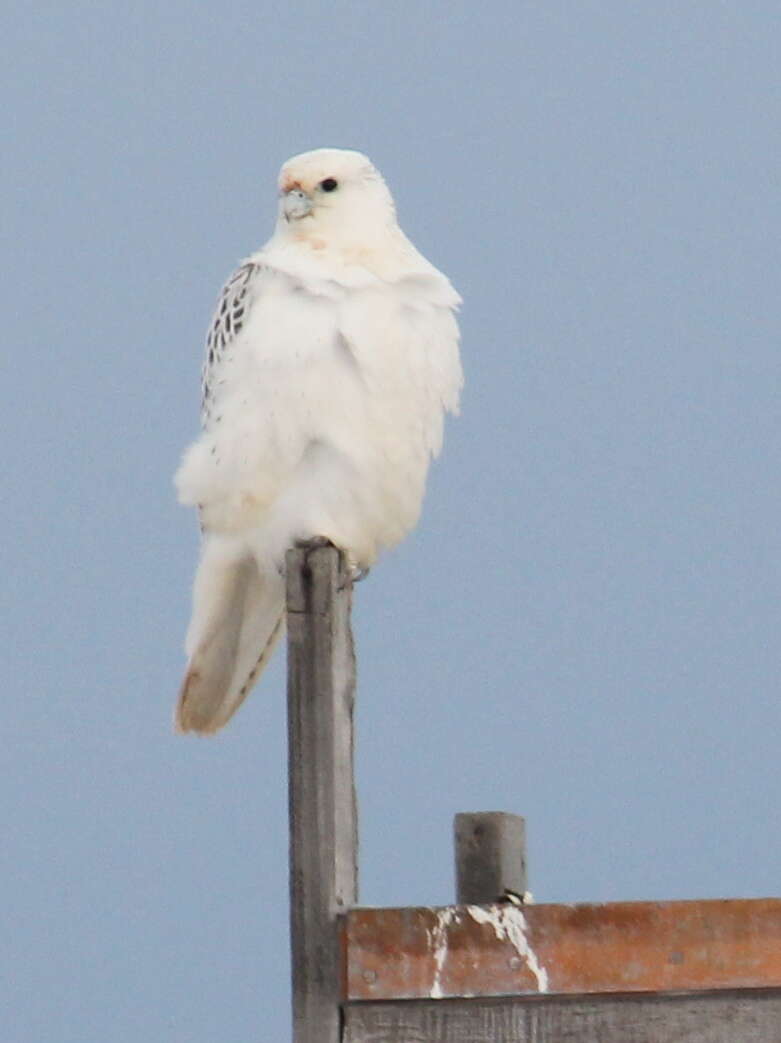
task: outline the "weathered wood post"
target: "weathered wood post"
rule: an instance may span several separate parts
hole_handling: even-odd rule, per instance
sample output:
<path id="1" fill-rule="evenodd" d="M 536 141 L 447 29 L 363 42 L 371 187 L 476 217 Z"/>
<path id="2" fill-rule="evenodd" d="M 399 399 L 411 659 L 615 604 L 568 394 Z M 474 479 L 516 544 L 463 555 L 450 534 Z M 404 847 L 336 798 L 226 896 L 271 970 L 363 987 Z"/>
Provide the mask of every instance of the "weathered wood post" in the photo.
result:
<path id="1" fill-rule="evenodd" d="M 287 555 L 288 702 L 291 942 L 294 1043 L 341 1043 L 340 1010 L 342 963 L 337 932 L 337 915 L 357 902 L 357 816 L 353 770 L 353 708 L 355 685 L 355 662 L 350 622 L 351 580 L 343 555 L 333 547 L 314 540 L 290 550 Z"/>
<path id="2" fill-rule="evenodd" d="M 522 899 L 526 889 L 525 820 L 519 816 L 504 812 L 457 813 L 454 819 L 454 837 L 456 880 L 456 901 L 460 904 L 488 904 L 498 901 L 508 892 Z"/>

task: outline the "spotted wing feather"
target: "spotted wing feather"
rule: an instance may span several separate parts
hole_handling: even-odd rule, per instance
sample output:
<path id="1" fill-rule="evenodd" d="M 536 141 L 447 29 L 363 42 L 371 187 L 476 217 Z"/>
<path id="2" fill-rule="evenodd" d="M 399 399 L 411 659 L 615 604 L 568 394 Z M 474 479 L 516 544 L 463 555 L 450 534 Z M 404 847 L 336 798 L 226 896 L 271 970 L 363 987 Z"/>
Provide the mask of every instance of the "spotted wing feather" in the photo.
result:
<path id="1" fill-rule="evenodd" d="M 253 286 L 263 266 L 253 262 L 247 262 L 239 267 L 230 277 L 223 288 L 207 336 L 202 378 L 201 423 L 204 428 L 209 428 L 216 418 L 213 413 L 215 387 L 219 379 L 219 372 L 227 352 L 244 326 L 252 302 Z"/>

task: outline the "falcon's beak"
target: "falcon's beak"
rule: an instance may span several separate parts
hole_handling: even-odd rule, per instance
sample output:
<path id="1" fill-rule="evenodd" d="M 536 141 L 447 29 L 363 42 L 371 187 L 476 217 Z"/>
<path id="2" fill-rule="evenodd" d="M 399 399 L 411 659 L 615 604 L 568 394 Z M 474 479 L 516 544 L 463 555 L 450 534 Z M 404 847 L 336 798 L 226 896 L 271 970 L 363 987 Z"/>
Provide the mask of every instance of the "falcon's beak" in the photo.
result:
<path id="1" fill-rule="evenodd" d="M 284 195 L 283 212 L 287 221 L 300 219 L 310 214 L 313 207 L 313 203 L 310 197 L 299 188 L 293 188 Z"/>

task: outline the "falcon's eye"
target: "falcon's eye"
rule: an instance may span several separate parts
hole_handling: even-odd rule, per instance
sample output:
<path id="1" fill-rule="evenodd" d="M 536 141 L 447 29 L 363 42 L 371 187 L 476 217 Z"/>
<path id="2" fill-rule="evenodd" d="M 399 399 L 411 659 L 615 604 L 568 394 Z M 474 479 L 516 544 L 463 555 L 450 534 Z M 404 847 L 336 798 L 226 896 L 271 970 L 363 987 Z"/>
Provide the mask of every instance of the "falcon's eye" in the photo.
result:
<path id="1" fill-rule="evenodd" d="M 333 178 L 327 178 L 320 182 L 319 187 L 325 192 L 333 192 L 338 186 L 338 181 Z"/>

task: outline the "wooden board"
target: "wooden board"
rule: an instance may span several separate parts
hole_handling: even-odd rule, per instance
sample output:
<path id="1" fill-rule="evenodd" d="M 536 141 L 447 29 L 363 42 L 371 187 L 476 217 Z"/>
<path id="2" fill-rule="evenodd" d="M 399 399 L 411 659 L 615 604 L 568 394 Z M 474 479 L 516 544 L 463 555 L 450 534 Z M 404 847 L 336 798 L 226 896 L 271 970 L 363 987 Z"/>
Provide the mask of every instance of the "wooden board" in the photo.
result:
<path id="1" fill-rule="evenodd" d="M 764 992 L 720 992 L 701 995 L 567 998 L 483 999 L 350 1004 L 346 1007 L 344 1043 L 684 1043 L 781 1043 L 781 991 Z"/>
<path id="2" fill-rule="evenodd" d="M 294 1043 L 339 1043 L 341 1031 L 339 1006 L 342 990 L 342 963 L 337 916 L 357 900 L 357 819 L 353 778 L 353 713 L 355 666 L 350 621 L 351 582 L 344 558 L 335 548 L 314 543 L 287 552 L 288 688 L 291 941 Z"/>
<path id="3" fill-rule="evenodd" d="M 497 902 L 507 891 L 522 897 L 526 889 L 526 863 L 525 820 L 520 816 L 504 812 L 457 813 L 454 818 L 454 839 L 456 882 L 456 901 L 460 904 L 477 903 L 477 904 Z"/>
<path id="4" fill-rule="evenodd" d="M 353 909 L 344 918 L 343 946 L 347 967 L 346 1000 L 376 1000 L 536 994 L 571 994 L 781 987 L 781 899 L 629 903 L 596 905 L 454 906 L 441 908 Z"/>

